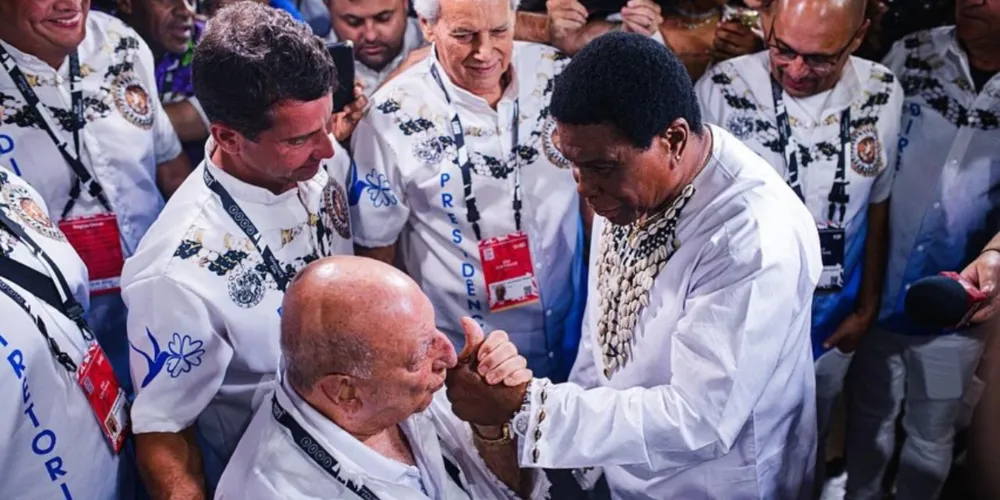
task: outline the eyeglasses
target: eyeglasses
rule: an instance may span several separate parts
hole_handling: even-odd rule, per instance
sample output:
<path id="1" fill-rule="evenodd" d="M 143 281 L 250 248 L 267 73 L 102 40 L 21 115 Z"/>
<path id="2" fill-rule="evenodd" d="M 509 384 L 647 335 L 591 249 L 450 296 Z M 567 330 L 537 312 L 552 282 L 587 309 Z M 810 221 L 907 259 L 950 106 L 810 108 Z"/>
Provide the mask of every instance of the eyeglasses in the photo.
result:
<path id="1" fill-rule="evenodd" d="M 773 23 L 770 31 L 769 29 L 767 44 L 771 55 L 777 62 L 786 63 L 790 63 L 801 57 L 804 64 L 813 72 L 818 75 L 825 75 L 831 73 L 855 40 L 865 26 L 864 24 L 852 35 L 846 45 L 834 54 L 804 54 L 795 50 L 776 38 L 774 32 Z"/>

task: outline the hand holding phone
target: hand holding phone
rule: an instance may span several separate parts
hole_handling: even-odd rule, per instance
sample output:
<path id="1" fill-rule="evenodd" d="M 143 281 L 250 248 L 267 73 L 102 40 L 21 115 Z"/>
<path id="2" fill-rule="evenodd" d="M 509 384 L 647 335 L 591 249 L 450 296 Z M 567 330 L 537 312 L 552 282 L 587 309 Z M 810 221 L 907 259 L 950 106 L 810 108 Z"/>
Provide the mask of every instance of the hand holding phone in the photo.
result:
<path id="1" fill-rule="evenodd" d="M 337 88 L 333 91 L 334 113 L 342 111 L 349 104 L 354 101 L 354 82 L 355 78 L 353 42 L 349 40 L 340 42 L 330 43 L 326 45 L 328 52 L 331 56 L 335 65 L 337 73 Z"/>

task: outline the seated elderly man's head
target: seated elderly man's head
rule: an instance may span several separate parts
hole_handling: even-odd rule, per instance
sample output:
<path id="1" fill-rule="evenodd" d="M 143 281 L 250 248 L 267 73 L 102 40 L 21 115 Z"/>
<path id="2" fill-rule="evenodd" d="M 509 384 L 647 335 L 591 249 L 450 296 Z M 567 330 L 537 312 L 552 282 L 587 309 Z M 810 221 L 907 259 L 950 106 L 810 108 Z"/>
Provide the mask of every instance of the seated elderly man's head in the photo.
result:
<path id="1" fill-rule="evenodd" d="M 499 99 L 503 88 L 501 80 L 509 67 L 513 50 L 515 16 L 520 0 L 414 0 L 414 7 L 419 17 L 425 38 L 434 44 L 439 61 L 454 84 L 491 102 L 492 98 Z"/>
<path id="2" fill-rule="evenodd" d="M 432 304 L 410 278 L 393 267 L 372 259 L 349 256 L 336 256 L 315 261 L 302 270 L 287 290 L 282 309 L 281 346 L 287 380 L 306 401 L 353 435 L 375 433 L 429 407 L 435 393 L 443 386 L 447 370 L 456 365 L 456 353 L 449 339 L 436 328 Z"/>

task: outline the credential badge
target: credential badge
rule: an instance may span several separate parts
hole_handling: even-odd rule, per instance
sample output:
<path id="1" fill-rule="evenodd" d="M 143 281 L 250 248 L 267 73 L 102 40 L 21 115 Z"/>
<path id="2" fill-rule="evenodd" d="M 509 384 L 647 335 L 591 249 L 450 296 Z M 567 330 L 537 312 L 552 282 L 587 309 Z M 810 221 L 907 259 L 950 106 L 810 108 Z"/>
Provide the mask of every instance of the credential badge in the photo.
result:
<path id="1" fill-rule="evenodd" d="M 883 169 L 884 163 L 882 157 L 882 147 L 875 129 L 870 125 L 866 125 L 856 130 L 852 138 L 853 150 L 851 165 L 854 171 L 860 175 L 867 177 L 874 177 Z"/>
<path id="2" fill-rule="evenodd" d="M 112 84 L 113 99 L 119 112 L 127 121 L 140 128 L 146 130 L 151 129 L 153 124 L 153 112 L 149 93 L 139 79 L 132 72 L 126 72 L 116 77 Z"/>

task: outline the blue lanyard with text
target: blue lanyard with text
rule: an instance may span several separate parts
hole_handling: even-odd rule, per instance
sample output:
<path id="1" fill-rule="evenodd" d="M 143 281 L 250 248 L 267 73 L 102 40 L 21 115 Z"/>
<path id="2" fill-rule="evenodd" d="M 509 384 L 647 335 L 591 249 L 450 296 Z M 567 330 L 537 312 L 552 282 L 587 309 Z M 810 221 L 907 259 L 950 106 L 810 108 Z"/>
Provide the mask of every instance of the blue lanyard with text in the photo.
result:
<path id="1" fill-rule="evenodd" d="M 797 144 L 792 134 L 789 117 L 783 99 L 781 87 L 772 77 L 771 81 L 772 93 L 775 109 L 780 143 L 783 149 L 787 170 L 787 183 L 804 203 L 805 197 L 799 176 Z M 838 206 L 844 207 L 849 201 L 849 197 L 846 191 L 846 149 L 851 144 L 850 129 L 850 105 L 842 111 L 840 119 L 840 142 L 838 150 L 838 161 L 834 181 L 829 194 L 828 220 L 833 221 Z M 846 210 L 841 209 L 838 223 L 843 226 Z"/>
<path id="2" fill-rule="evenodd" d="M 219 196 L 225 211 L 247 236 L 261 255 L 267 269 L 274 279 L 280 292 L 284 292 L 291 278 L 266 244 L 262 248 L 260 244 L 261 234 L 249 217 L 221 184 L 217 180 L 206 166 L 203 177 L 206 186 Z"/>
<path id="3" fill-rule="evenodd" d="M 471 225 L 478 241 L 482 239 L 481 230 L 479 225 L 480 215 L 477 208 L 475 196 L 472 189 L 472 179 L 471 175 L 472 165 L 471 158 L 467 149 L 462 124 L 457 111 L 447 91 L 436 64 L 432 63 L 430 70 L 436 82 L 442 91 L 449 105 L 452 109 L 453 116 L 450 121 L 451 130 L 456 149 L 456 162 L 461 171 L 464 190 L 464 197 L 467 208 L 467 220 Z M 514 100 L 513 109 L 513 131 L 512 146 L 514 157 L 514 191 L 513 206 L 516 230 L 521 231 L 521 210 L 522 206 L 520 177 L 519 146 L 519 124 L 520 120 L 519 98 Z"/>
<path id="4" fill-rule="evenodd" d="M 76 177 L 67 202 L 63 210 L 61 218 L 65 219 L 75 204 L 81 192 L 81 184 L 86 184 L 89 194 L 93 197 L 109 212 L 114 212 L 100 184 L 95 177 L 90 174 L 80 158 L 80 131 L 85 123 L 83 110 L 81 76 L 78 54 L 74 52 L 69 58 L 70 87 L 73 124 L 72 130 L 74 146 L 71 150 L 68 143 L 56 135 L 54 125 L 57 123 L 50 112 L 42 106 L 40 100 L 8 51 L 0 44 L 0 64 L 4 67 L 28 105 L 29 109 L 36 119 L 40 127 L 46 132 L 74 173 Z"/>

